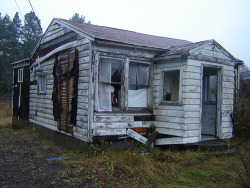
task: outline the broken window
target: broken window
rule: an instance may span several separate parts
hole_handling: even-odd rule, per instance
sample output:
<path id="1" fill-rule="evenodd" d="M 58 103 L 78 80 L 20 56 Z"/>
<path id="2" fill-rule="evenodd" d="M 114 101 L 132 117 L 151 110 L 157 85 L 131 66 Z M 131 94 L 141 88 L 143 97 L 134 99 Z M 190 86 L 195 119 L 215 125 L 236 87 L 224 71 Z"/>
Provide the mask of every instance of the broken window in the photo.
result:
<path id="1" fill-rule="evenodd" d="M 99 73 L 98 96 L 98 100 L 99 104 L 98 107 L 98 111 L 112 111 L 112 107 L 120 107 L 121 101 L 121 94 L 122 74 L 122 60 L 117 59 L 105 58 L 101 58 L 100 60 Z"/>
<path id="2" fill-rule="evenodd" d="M 23 69 L 18 69 L 18 81 L 19 83 L 23 82 Z"/>
<path id="3" fill-rule="evenodd" d="M 148 64 L 136 63 L 130 63 L 129 68 L 129 77 L 128 84 L 129 82 L 128 99 L 128 107 L 139 107 L 144 108 L 148 106 L 148 97 L 149 77 L 149 66 Z"/>
<path id="4" fill-rule="evenodd" d="M 45 75 L 39 75 L 38 78 L 38 82 L 37 87 L 38 93 L 45 93 L 46 91 L 46 79 Z"/>
<path id="5" fill-rule="evenodd" d="M 163 101 L 174 101 L 178 102 L 179 100 L 179 93 L 180 87 L 179 89 L 180 81 L 180 70 L 174 70 L 176 71 L 171 71 L 163 72 Z"/>

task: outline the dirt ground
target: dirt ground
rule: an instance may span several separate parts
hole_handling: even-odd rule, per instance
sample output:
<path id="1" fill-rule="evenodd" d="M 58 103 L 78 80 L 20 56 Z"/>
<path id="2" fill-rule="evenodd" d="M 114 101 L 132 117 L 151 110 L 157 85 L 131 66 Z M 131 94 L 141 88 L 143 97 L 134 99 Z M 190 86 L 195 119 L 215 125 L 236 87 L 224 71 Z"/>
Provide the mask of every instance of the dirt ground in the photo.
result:
<path id="1" fill-rule="evenodd" d="M 57 146 L 47 140 L 43 140 L 31 130 L 20 130 L 16 131 L 11 129 L 9 123 L 4 125 L 0 125 L 0 187 L 79 187 L 110 187 L 108 186 L 117 187 L 129 187 L 128 183 L 124 182 L 120 179 L 109 177 L 108 178 L 104 172 L 96 172 L 101 169 L 99 165 L 97 168 L 94 164 L 85 163 L 82 159 L 87 157 L 84 154 L 74 153 Z M 8 118 L 2 119 L 1 122 L 9 122 Z M 81 168 L 79 165 L 81 162 Z"/>

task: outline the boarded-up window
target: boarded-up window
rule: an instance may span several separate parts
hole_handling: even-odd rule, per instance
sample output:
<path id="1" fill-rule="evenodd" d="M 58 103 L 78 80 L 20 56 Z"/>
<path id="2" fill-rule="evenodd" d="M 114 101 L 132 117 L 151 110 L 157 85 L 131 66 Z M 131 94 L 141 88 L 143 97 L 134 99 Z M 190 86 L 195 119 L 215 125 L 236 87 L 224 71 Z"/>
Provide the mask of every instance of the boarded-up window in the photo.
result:
<path id="1" fill-rule="evenodd" d="M 57 121 L 58 125 L 58 129 L 68 133 L 73 134 L 73 125 L 76 125 L 77 98 L 78 74 L 77 52 L 76 49 L 69 49 L 60 53 L 59 53 L 56 59 L 53 72 L 54 78 L 53 98 L 52 96 L 53 104 L 53 110 L 54 116 Z"/>
<path id="2" fill-rule="evenodd" d="M 179 92 L 180 75 L 180 71 L 178 70 L 174 71 L 168 71 L 163 73 L 163 101 L 179 101 Z"/>
<path id="3" fill-rule="evenodd" d="M 148 97 L 149 77 L 149 65 L 140 63 L 130 63 L 129 68 L 129 77 L 128 84 L 129 82 L 128 99 L 128 107 L 137 107 L 146 108 L 148 105 Z"/>

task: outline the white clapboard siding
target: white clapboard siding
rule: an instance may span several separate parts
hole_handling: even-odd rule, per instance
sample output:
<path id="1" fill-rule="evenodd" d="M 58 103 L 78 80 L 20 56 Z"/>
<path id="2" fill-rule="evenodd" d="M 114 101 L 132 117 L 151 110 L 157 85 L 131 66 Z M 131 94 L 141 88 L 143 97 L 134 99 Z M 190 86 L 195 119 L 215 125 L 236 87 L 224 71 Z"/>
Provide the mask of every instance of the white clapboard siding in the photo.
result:
<path id="1" fill-rule="evenodd" d="M 97 123 L 106 122 L 133 122 L 134 120 L 134 115 L 129 116 L 127 115 L 117 115 L 113 116 L 109 115 L 104 116 L 102 115 L 94 115 L 94 122 L 99 122 Z"/>
<path id="2" fill-rule="evenodd" d="M 93 129 L 115 129 L 119 128 L 117 129 L 124 128 L 130 128 L 143 127 L 143 125 L 141 121 L 135 121 L 133 122 L 110 122 L 94 123 L 93 125 Z"/>
<path id="3" fill-rule="evenodd" d="M 93 130 L 93 136 L 105 136 L 120 135 L 125 135 L 127 134 L 127 130 L 124 128 L 120 129 L 101 129 Z"/>
<path id="4" fill-rule="evenodd" d="M 194 143 L 199 141 L 199 137 L 190 137 L 186 138 L 180 137 L 174 137 L 172 138 L 164 138 L 156 139 L 155 144 L 156 145 L 168 145 L 179 144 Z"/>

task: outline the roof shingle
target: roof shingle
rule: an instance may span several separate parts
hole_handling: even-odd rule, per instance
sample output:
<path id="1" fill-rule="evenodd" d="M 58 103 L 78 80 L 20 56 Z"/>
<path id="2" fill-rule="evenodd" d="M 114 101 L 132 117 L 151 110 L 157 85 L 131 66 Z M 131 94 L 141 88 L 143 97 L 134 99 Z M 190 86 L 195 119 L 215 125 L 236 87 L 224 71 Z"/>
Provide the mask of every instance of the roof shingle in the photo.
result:
<path id="1" fill-rule="evenodd" d="M 59 19 L 65 23 L 74 27 L 86 34 L 95 38 L 110 41 L 133 45 L 145 47 L 149 47 L 163 49 L 169 49 L 170 47 L 188 44 L 193 44 L 187 40 L 183 40 L 170 38 L 163 37 L 144 34 L 131 31 L 113 28 L 109 27 L 93 25 L 94 24 L 79 24 L 69 20 Z"/>

